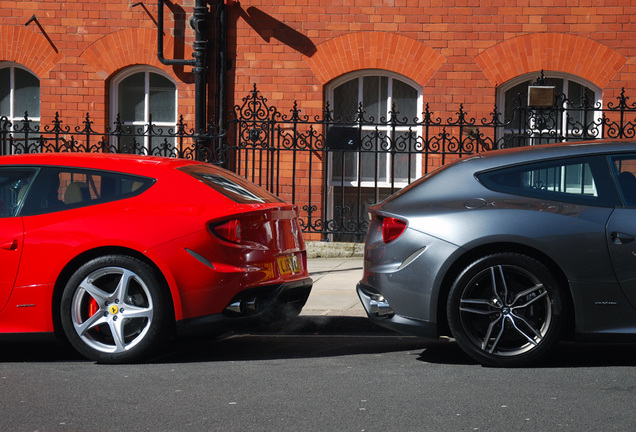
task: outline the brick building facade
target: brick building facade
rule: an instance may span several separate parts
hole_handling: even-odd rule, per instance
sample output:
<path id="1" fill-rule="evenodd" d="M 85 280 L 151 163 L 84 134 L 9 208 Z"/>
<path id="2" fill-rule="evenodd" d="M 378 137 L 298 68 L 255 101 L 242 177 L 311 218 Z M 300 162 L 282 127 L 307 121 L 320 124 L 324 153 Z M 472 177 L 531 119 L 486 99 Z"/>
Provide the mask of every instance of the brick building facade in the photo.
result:
<path id="1" fill-rule="evenodd" d="M 295 101 L 305 116 L 320 116 L 328 101 L 335 112 L 351 113 L 351 104 L 343 103 L 343 96 L 368 98 L 366 91 L 376 94 L 374 104 L 385 107 L 394 99 L 414 106 L 405 110 L 420 115 L 426 104 L 441 118 L 454 117 L 460 106 L 475 119 L 488 118 L 496 104 L 504 113 L 509 91 L 534 80 L 544 70 L 547 77 L 559 81 L 559 90 L 574 92 L 593 91 L 595 103 L 614 103 L 624 88 L 626 95 L 636 98 L 636 3 L 632 0 L 388 0 L 359 0 L 225 1 L 227 30 L 225 107 L 228 111 L 254 88 L 283 114 L 293 109 Z M 191 127 L 194 115 L 194 82 L 190 67 L 163 65 L 157 58 L 157 2 L 125 0 L 23 1 L 0 0 L 0 73 L 1 97 L 0 114 L 16 120 L 23 116 L 21 98 L 25 98 L 31 114 L 45 126 L 58 112 L 68 124 L 79 124 L 88 112 L 97 131 L 112 123 L 118 112 L 125 111 L 131 123 L 159 109 L 169 107 L 152 118 L 172 126 L 180 115 Z M 191 59 L 193 35 L 188 22 L 196 0 L 165 0 L 164 54 L 168 58 Z M 208 114 L 218 116 L 213 95 L 217 94 L 215 56 L 210 55 Z M 38 94 L 18 92 L 21 82 L 34 78 L 39 83 Z M 210 0 L 209 29 L 217 26 L 218 4 Z M 131 107 L 130 99 L 140 100 L 148 96 L 147 104 Z M 32 110 L 37 97 L 37 114 Z"/>

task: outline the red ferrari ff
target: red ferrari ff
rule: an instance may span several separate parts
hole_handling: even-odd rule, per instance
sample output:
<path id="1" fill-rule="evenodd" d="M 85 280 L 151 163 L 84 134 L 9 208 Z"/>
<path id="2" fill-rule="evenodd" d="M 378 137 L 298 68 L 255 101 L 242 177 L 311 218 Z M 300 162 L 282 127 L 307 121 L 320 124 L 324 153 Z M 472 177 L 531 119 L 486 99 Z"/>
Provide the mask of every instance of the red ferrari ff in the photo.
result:
<path id="1" fill-rule="evenodd" d="M 84 356 L 102 363 L 135 362 L 154 352 L 168 337 L 196 329 L 225 329 L 260 320 L 272 320 L 288 314 L 298 314 L 308 298 L 312 285 L 307 269 L 307 259 L 296 208 L 250 182 L 228 171 L 208 164 L 178 159 L 126 155 L 65 153 L 4 156 L 0 158 L 0 334 L 53 333 L 65 338 Z"/>

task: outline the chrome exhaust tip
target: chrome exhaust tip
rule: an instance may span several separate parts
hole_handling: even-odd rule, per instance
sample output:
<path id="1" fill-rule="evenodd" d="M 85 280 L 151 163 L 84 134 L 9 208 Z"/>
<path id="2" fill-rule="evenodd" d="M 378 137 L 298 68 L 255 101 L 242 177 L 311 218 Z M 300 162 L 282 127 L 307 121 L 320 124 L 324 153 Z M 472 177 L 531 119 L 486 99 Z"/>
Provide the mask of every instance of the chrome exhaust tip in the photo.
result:
<path id="1" fill-rule="evenodd" d="M 371 299 L 369 302 L 369 313 L 374 315 L 378 317 L 386 317 L 393 316 L 395 313 L 389 304 L 384 297 L 379 296 L 379 297 Z"/>
<path id="2" fill-rule="evenodd" d="M 225 310 L 236 314 L 245 315 L 252 315 L 256 314 L 259 310 L 260 304 L 257 298 L 253 297 L 254 298 L 244 298 L 233 302 L 226 306 Z"/>
<path id="3" fill-rule="evenodd" d="M 241 312 L 241 301 L 237 301 L 230 304 L 225 308 L 227 311 L 240 314 Z"/>
<path id="4" fill-rule="evenodd" d="M 245 302 L 245 313 L 249 314 L 253 314 L 257 312 L 259 304 L 258 303 L 258 299 L 256 298 L 250 298 L 252 299 L 247 299 Z"/>

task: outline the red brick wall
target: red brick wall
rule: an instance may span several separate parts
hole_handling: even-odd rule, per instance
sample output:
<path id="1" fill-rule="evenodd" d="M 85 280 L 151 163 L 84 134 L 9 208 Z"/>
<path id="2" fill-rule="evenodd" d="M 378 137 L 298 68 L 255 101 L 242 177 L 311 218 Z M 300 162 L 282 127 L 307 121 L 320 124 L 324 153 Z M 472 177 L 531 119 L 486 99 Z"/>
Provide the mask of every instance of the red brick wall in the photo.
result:
<path id="1" fill-rule="evenodd" d="M 454 112 L 461 103 L 478 118 L 491 111 L 495 102 L 495 87 L 518 75 L 543 69 L 572 73 L 592 82 L 604 90 L 604 100 L 613 100 L 623 86 L 629 94 L 636 94 L 636 44 L 636 3 L 624 0 L 386 0 L 382 2 L 367 0 L 268 1 L 250 0 L 230 8 L 231 41 L 236 53 L 234 77 L 236 97 L 243 96 L 255 82 L 265 97 L 282 107 L 297 99 L 301 108 L 311 111 L 322 107 L 324 85 L 342 73 L 365 68 L 383 68 L 405 75 L 423 86 L 425 102 L 431 103 L 434 110 Z"/>
<path id="2" fill-rule="evenodd" d="M 568 72 L 584 77 L 603 89 L 605 101 L 613 100 L 624 86 L 628 95 L 636 94 L 635 26 L 636 4 L 626 0 L 387 0 L 381 2 L 369 0 L 246 0 L 228 7 L 229 59 L 233 66 L 227 77 L 230 85 L 230 107 L 245 96 L 255 83 L 263 95 L 283 110 L 290 109 L 295 99 L 302 110 L 316 112 L 322 108 L 324 85 L 340 74 L 363 68 L 383 68 L 405 75 L 423 86 L 425 98 L 433 110 L 454 112 L 460 103 L 476 117 L 491 111 L 495 96 L 494 87 L 517 75 L 542 69 Z M 190 122 L 193 109 L 193 86 L 190 71 L 161 65 L 156 58 L 156 31 L 157 3 L 150 0 L 133 7 L 133 0 L 18 1 L 0 0 L 0 59 L 21 63 L 35 72 L 41 79 L 42 117 L 52 117 L 57 110 L 66 118 L 81 118 L 89 111 L 96 119 L 108 117 L 108 80 L 122 68 L 136 64 L 153 65 L 169 73 L 178 84 L 180 110 Z M 190 58 L 193 34 L 187 23 L 195 0 L 166 1 L 165 16 L 166 28 L 165 57 Z M 24 25 L 34 13 L 38 21 Z"/>
<path id="3" fill-rule="evenodd" d="M 103 2 L 94 0 L 58 1 L 4 1 L 0 2 L 0 61 L 11 61 L 27 67 L 40 78 L 41 92 L 41 123 L 46 124 L 59 112 L 66 125 L 79 125 L 88 111 L 95 122 L 94 129 L 101 130 L 109 116 L 108 86 L 111 78 L 122 69 L 128 66 L 141 64 L 154 66 L 168 73 L 176 81 L 179 94 L 179 111 L 189 123 L 193 123 L 193 89 L 191 74 L 180 69 L 164 66 L 157 59 L 156 1 L 146 1 L 134 8 L 130 0 L 111 0 Z M 185 44 L 184 51 L 189 57 L 192 49 L 186 45 L 192 42 L 191 30 L 182 32 L 184 41 L 174 38 L 171 33 L 175 27 L 174 16 L 180 28 L 187 27 L 187 18 L 191 13 L 194 0 L 176 1 L 174 6 L 165 8 L 165 26 L 164 55 L 169 59 Z M 37 20 L 25 25 L 34 14 Z M 180 54 L 176 58 L 185 58 Z"/>

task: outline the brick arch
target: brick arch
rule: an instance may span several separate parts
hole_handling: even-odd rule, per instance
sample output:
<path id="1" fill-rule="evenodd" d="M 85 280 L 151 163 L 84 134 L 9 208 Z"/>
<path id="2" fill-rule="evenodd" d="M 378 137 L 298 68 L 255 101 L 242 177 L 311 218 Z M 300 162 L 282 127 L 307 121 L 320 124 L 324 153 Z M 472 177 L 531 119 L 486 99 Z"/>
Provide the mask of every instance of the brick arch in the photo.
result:
<path id="1" fill-rule="evenodd" d="M 64 55 L 56 51 L 56 49 L 47 38 L 40 34 L 24 28 L 15 26 L 0 26 L 0 61 L 9 61 L 17 63 L 28 68 L 40 78 L 45 77 L 64 57 Z"/>
<path id="2" fill-rule="evenodd" d="M 363 32 L 344 35 L 327 41 L 317 46 L 317 52 L 309 57 L 303 57 L 305 61 L 323 85 L 337 77 L 350 72 L 363 69 L 382 69 L 398 73 L 411 79 L 423 86 L 447 59 L 433 49 L 413 39 L 392 33 L 372 32 Z"/>
<path id="3" fill-rule="evenodd" d="M 106 79 L 119 70 L 132 65 L 141 64 L 153 66 L 170 73 L 171 67 L 162 64 L 157 57 L 157 35 L 155 29 L 123 29 L 107 35 L 90 45 L 80 56 L 89 66 L 95 70 L 102 79 Z M 174 51 L 174 38 L 167 35 L 164 38 L 164 51 L 167 56 Z"/>
<path id="4" fill-rule="evenodd" d="M 474 60 L 494 86 L 498 86 L 517 76 L 527 73 L 541 70 L 558 71 L 572 74 L 590 81 L 599 87 L 604 88 L 627 61 L 625 57 L 608 47 L 590 39 L 574 35 L 554 33 L 539 33 L 516 37 L 498 44 L 480 53 Z"/>

